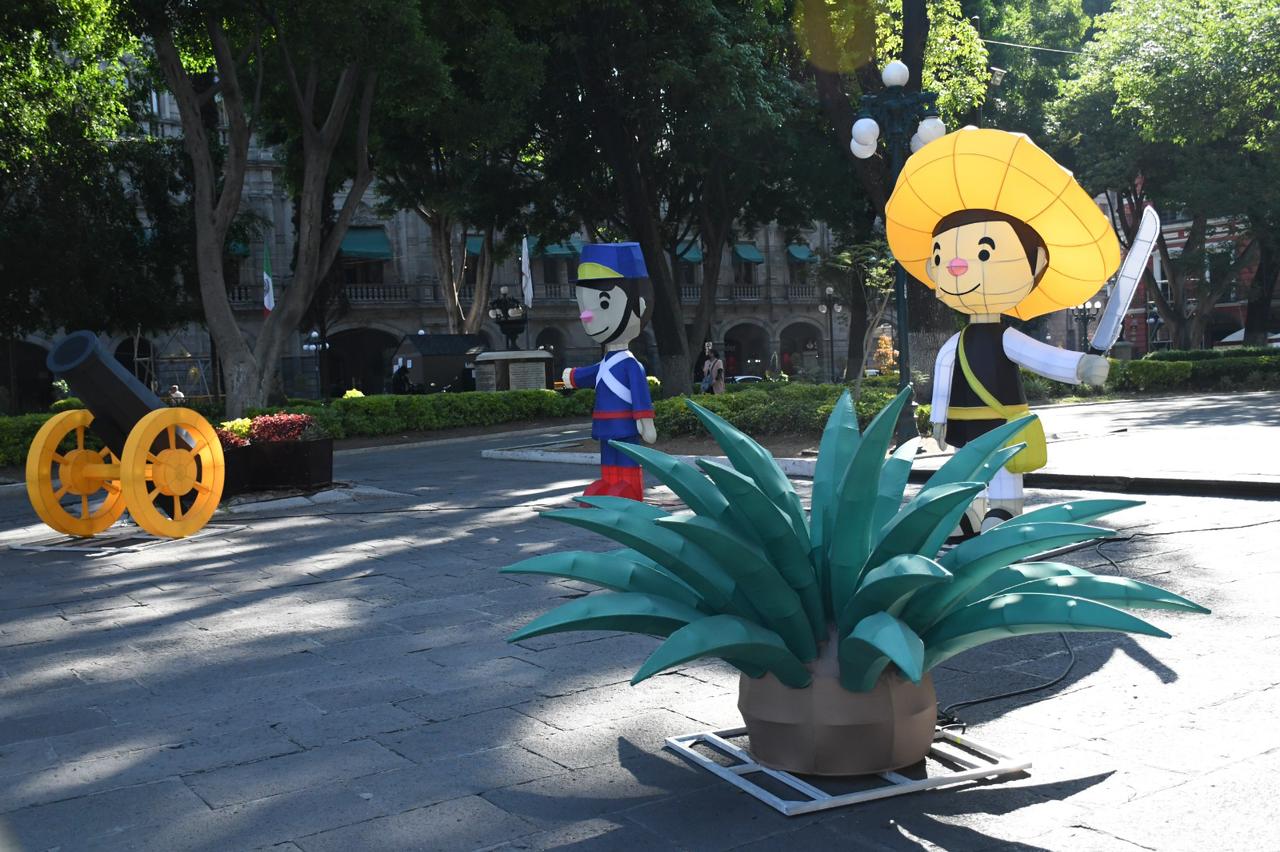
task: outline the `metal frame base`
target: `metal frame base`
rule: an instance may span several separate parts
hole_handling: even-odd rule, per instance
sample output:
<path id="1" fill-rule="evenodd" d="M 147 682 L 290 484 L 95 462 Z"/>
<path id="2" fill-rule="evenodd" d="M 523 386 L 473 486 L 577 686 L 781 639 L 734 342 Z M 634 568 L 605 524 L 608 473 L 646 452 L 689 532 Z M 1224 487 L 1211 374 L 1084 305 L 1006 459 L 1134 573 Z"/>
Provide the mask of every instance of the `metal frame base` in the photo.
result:
<path id="1" fill-rule="evenodd" d="M 911 779 L 900 772 L 914 772 L 914 768 L 842 779 L 815 779 L 812 783 L 785 771 L 772 769 L 758 764 L 746 750 L 730 742 L 729 738 L 745 736 L 746 727 L 713 730 L 666 738 L 666 747 L 698 766 L 716 775 L 787 816 L 810 813 L 1025 771 L 1031 767 L 1031 761 L 1009 758 L 962 735 L 938 728 L 928 756 L 943 766 L 944 772 L 931 774 L 935 768 L 926 764 L 917 766 L 924 777 Z M 783 798 L 758 784 L 748 776 L 761 774 L 796 792 L 800 798 Z M 849 785 L 850 781 L 873 784 L 872 788 L 842 793 L 827 792 L 814 784 Z M 736 762 L 727 766 L 695 750 L 699 743 Z"/>
<path id="2" fill-rule="evenodd" d="M 156 537 L 129 523 L 118 523 L 99 534 L 85 538 L 63 535 L 31 541 L 9 544 L 8 548 L 12 550 L 35 552 L 61 552 L 85 554 L 90 556 L 117 553 L 135 552 L 169 543 L 195 540 L 215 534 L 226 534 L 244 529 L 244 525 L 221 525 L 209 524 L 194 534 L 181 538 Z"/>

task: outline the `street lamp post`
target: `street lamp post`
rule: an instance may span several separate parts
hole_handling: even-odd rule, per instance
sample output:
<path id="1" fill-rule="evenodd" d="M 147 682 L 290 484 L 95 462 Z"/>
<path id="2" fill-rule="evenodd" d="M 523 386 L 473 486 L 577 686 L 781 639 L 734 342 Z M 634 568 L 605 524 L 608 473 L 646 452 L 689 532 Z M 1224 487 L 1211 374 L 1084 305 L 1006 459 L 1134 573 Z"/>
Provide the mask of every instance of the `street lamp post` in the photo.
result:
<path id="1" fill-rule="evenodd" d="M 1068 309 L 1069 315 L 1078 323 L 1077 340 L 1077 350 L 1086 352 L 1088 345 L 1088 324 L 1100 316 L 1103 306 L 1101 300 L 1093 302 L 1085 302 L 1077 306 Z"/>
<path id="2" fill-rule="evenodd" d="M 875 154 L 883 140 L 888 161 L 890 186 L 895 184 L 909 154 L 946 134 L 946 129 L 936 110 L 937 94 L 924 91 L 910 92 L 905 89 L 910 71 L 904 63 L 896 60 L 887 64 L 881 74 L 886 87 L 883 92 L 862 95 L 861 112 L 852 127 L 851 151 L 858 158 L 867 159 Z M 894 293 L 898 339 L 900 388 L 904 388 L 911 382 L 911 369 L 907 296 L 907 275 L 903 267 L 895 261 Z M 913 404 L 904 407 L 895 431 L 899 444 L 917 436 Z"/>
<path id="3" fill-rule="evenodd" d="M 321 362 L 322 354 L 331 347 L 329 342 L 323 338 L 318 330 L 312 330 L 309 334 L 306 341 L 302 345 L 303 351 L 314 353 L 317 381 L 317 397 L 321 398 L 325 396 L 323 368 Z"/>
<path id="4" fill-rule="evenodd" d="M 527 327 L 527 316 L 523 305 L 517 300 L 508 296 L 508 287 L 502 286 L 499 291 L 499 296 L 490 302 L 489 316 L 496 321 L 500 329 L 506 338 L 508 351 L 519 349 L 517 341 L 518 337 Z"/>
<path id="5" fill-rule="evenodd" d="M 829 371 L 832 383 L 837 383 L 836 369 L 834 353 L 834 316 L 843 311 L 843 304 L 838 300 L 833 287 L 828 285 L 818 307 L 819 312 L 827 316 L 828 324 Z"/>

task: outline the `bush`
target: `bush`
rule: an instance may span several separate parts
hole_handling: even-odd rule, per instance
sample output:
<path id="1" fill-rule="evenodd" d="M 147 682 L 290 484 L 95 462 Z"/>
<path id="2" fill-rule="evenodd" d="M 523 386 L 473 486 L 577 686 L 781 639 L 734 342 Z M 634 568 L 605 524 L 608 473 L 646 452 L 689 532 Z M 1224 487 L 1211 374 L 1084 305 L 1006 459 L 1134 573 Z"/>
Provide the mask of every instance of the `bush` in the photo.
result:
<path id="1" fill-rule="evenodd" d="M 359 389 L 351 388 L 344 393 L 342 399 L 362 398 L 365 396 Z"/>
<path id="2" fill-rule="evenodd" d="M 219 427 L 225 431 L 247 441 L 249 437 L 252 424 L 252 419 L 248 417 L 243 417 L 236 419 L 222 422 Z"/>
<path id="3" fill-rule="evenodd" d="M 285 413 L 263 415 L 253 418 L 249 433 L 249 440 L 254 443 L 269 442 L 284 442 L 301 440 L 304 434 L 314 423 L 313 418 L 305 414 Z"/>
<path id="4" fill-rule="evenodd" d="M 215 427 L 214 430 L 219 440 L 220 444 L 224 450 L 232 448 L 244 447 L 249 445 L 247 438 L 241 436 L 229 430 L 219 427 Z"/>
<path id="5" fill-rule="evenodd" d="M 51 415 L 42 413 L 0 417 L 0 466 L 24 466 L 29 447 L 36 434 Z"/>
<path id="6" fill-rule="evenodd" d="M 49 408 L 51 413 L 57 413 L 68 410 L 76 410 L 83 409 L 86 407 L 78 397 L 68 397 L 56 401 L 51 404 Z"/>
<path id="7" fill-rule="evenodd" d="M 1202 350 L 1161 350 L 1148 353 L 1141 360 L 1162 361 L 1188 361 L 1193 362 L 1247 357 L 1274 356 L 1280 354 L 1280 350 L 1270 347 L 1242 347 Z"/>
<path id="8" fill-rule="evenodd" d="M 1113 361 L 1111 372 L 1108 378 L 1108 387 L 1121 391 L 1154 392 L 1187 388 L 1191 374 L 1192 363 L 1188 362 L 1139 360 L 1126 362 Z"/>
<path id="9" fill-rule="evenodd" d="M 813 385 L 792 382 L 785 385 L 776 384 L 766 389 L 763 382 L 749 386 L 750 390 L 721 395 L 698 395 L 695 401 L 749 434 L 756 435 L 794 433 L 820 434 L 839 396 L 846 388 L 842 385 Z M 705 434 L 701 423 L 680 397 L 661 401 L 655 405 L 655 424 L 660 435 L 667 437 Z M 891 390 L 865 387 L 855 406 L 860 426 L 865 427 L 870 420 L 896 393 L 896 386 Z"/>

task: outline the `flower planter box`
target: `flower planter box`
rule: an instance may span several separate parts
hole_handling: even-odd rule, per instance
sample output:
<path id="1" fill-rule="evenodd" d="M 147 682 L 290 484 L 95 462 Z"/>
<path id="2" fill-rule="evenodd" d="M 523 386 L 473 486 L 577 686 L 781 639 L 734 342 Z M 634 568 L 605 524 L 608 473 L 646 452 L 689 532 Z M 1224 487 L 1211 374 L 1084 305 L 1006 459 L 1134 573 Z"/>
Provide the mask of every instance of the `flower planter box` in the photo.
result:
<path id="1" fill-rule="evenodd" d="M 311 490 L 329 485 L 332 481 L 333 457 L 333 439 L 326 438 L 320 440 L 254 443 L 244 447 L 227 448 L 224 452 L 226 463 L 226 479 L 223 494 L 227 496 L 254 491 L 282 489 L 296 489 Z"/>

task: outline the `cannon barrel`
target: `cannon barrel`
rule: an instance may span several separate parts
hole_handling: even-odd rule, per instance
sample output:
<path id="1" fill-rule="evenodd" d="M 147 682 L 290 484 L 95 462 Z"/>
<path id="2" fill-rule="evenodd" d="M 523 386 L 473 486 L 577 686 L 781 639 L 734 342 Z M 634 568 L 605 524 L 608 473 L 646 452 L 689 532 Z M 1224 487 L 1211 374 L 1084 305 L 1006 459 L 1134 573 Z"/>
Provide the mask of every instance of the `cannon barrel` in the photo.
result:
<path id="1" fill-rule="evenodd" d="M 91 428 L 118 457 L 122 455 L 125 441 L 130 431 L 139 420 L 151 411 L 165 407 L 160 399 L 111 355 L 104 350 L 93 332 L 85 330 L 72 333 L 55 345 L 47 357 L 47 366 L 57 377 L 65 379 L 73 392 L 94 416 Z"/>

